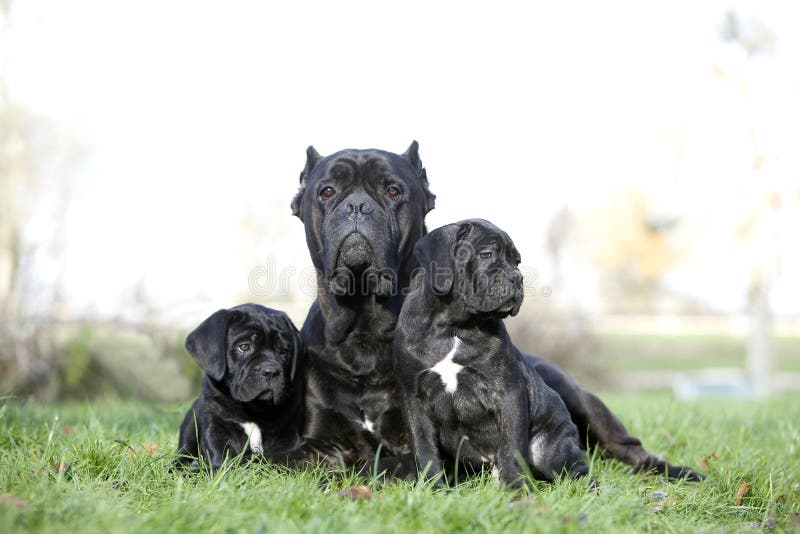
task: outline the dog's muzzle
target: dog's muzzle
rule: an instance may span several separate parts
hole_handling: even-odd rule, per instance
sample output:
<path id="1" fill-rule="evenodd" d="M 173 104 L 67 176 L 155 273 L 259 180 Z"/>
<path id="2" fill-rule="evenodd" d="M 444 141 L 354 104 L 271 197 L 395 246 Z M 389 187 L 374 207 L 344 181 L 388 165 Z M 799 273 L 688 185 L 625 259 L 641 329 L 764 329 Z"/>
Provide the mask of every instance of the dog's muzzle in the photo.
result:
<path id="1" fill-rule="evenodd" d="M 329 286 L 332 292 L 337 295 L 348 295 L 373 293 L 380 296 L 390 294 L 394 286 L 394 275 L 389 269 L 379 269 L 375 264 L 374 250 L 367 240 L 361 233 L 354 231 L 344 239 L 339 249 L 335 268 L 329 279 Z"/>

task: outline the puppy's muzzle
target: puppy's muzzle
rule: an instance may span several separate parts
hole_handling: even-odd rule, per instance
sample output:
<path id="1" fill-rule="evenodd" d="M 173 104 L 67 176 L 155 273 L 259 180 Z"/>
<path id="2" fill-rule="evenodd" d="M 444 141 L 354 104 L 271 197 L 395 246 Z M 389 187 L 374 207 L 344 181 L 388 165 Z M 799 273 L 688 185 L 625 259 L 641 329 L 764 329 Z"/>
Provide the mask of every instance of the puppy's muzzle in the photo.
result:
<path id="1" fill-rule="evenodd" d="M 260 375 L 269 382 L 276 377 L 281 374 L 281 368 L 275 364 L 269 363 L 264 363 L 256 366 L 255 372 Z"/>

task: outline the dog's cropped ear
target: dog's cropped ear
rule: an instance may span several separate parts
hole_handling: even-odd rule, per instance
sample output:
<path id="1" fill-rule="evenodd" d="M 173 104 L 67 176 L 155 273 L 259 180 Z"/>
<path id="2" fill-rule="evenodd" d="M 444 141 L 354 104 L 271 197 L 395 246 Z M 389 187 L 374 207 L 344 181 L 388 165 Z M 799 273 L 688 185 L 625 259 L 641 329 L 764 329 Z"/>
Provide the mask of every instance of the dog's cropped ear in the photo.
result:
<path id="1" fill-rule="evenodd" d="M 229 312 L 222 308 L 209 317 L 187 336 L 185 344 L 186 348 L 205 373 L 215 380 L 220 380 L 225 374 L 227 366 L 226 350 L 227 340 L 227 332 L 229 321 Z"/>
<path id="2" fill-rule="evenodd" d="M 302 211 L 301 207 L 302 201 L 308 182 L 308 177 L 322 157 L 311 144 L 306 151 L 307 158 L 305 166 L 299 177 L 300 185 L 298 191 L 291 203 L 292 213 L 302 220 Z"/>
<path id="3" fill-rule="evenodd" d="M 293 382 L 298 367 L 303 364 L 305 357 L 305 346 L 301 335 L 293 323 L 285 313 L 281 315 L 283 329 L 291 334 L 293 347 L 292 357 L 290 365 L 289 380 Z"/>
<path id="4" fill-rule="evenodd" d="M 416 172 L 420 180 L 425 196 L 425 212 L 426 214 L 435 207 L 435 200 L 436 196 L 429 191 L 429 184 L 426 171 L 422 163 L 418 153 L 419 145 L 415 139 L 401 156 L 410 162 L 413 168 Z"/>
<path id="5" fill-rule="evenodd" d="M 452 290 L 455 274 L 454 251 L 460 226 L 456 224 L 450 224 L 432 231 L 417 241 L 414 250 L 414 254 L 420 267 L 424 268 L 426 273 L 425 277 L 427 282 L 437 295 L 446 295 Z"/>

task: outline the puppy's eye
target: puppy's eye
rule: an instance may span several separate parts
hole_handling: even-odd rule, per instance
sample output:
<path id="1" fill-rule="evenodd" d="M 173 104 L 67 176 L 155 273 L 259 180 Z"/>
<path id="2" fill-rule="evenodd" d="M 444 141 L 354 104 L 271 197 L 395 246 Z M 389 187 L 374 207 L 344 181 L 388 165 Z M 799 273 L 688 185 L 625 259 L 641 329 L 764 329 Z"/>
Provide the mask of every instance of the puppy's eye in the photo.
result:
<path id="1" fill-rule="evenodd" d="M 237 345 L 237 349 L 239 353 L 245 353 L 249 352 L 251 348 L 251 344 L 248 342 L 244 342 Z"/>
<path id="2" fill-rule="evenodd" d="M 334 188 L 329 186 L 326 186 L 320 191 L 319 196 L 324 200 L 328 200 L 334 196 L 336 192 Z"/>
<path id="3" fill-rule="evenodd" d="M 395 199 L 399 197 L 401 192 L 399 188 L 395 186 L 390 186 L 386 188 L 386 193 L 391 199 Z"/>
<path id="4" fill-rule="evenodd" d="M 491 251 L 483 251 L 479 252 L 479 257 L 482 259 L 489 259 L 493 257 L 493 252 Z"/>

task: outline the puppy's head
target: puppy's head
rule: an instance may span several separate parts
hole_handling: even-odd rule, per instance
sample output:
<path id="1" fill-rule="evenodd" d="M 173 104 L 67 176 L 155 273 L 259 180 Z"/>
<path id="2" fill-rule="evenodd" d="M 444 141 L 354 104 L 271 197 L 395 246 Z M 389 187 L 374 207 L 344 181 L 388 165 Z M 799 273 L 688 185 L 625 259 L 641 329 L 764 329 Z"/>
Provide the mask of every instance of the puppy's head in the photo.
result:
<path id="1" fill-rule="evenodd" d="M 186 348 L 208 376 L 227 386 L 232 398 L 238 402 L 270 401 L 277 405 L 287 401 L 298 367 L 302 363 L 304 347 L 298 331 L 285 313 L 254 304 L 245 304 L 229 309 L 223 309 L 214 313 L 187 336 Z"/>
<path id="2" fill-rule="evenodd" d="M 419 240 L 415 247 L 415 254 L 420 266 L 425 269 L 425 285 L 440 297 L 449 297 L 462 304 L 468 314 L 501 317 L 518 314 L 523 298 L 522 274 L 519 269 L 520 255 L 508 235 L 490 222 L 479 219 L 470 219 L 438 228 Z"/>

